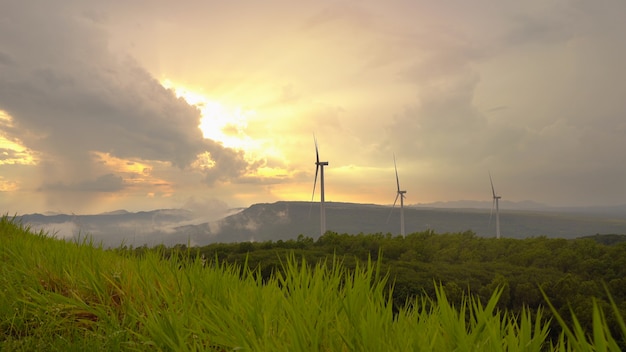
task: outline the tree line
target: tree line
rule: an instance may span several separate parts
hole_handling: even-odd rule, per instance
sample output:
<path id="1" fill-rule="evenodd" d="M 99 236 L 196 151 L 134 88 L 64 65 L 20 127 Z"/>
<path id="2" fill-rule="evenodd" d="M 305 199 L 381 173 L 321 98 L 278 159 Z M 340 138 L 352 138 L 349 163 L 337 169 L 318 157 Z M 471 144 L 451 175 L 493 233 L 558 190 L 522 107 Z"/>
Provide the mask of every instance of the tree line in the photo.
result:
<path id="1" fill-rule="evenodd" d="M 379 260 L 390 290 L 392 303 L 399 308 L 423 294 L 435 299 L 435 286 L 443 286 L 448 299 L 455 304 L 461 304 L 463 297 L 470 295 L 486 302 L 497 288 L 503 289 L 497 308 L 520 314 L 524 306 L 533 310 L 543 309 L 546 317 L 551 318 L 548 301 L 560 315 L 568 320 L 573 310 L 584 329 L 591 331 L 593 299 L 604 309 L 611 323 L 610 300 L 615 302 L 622 315 L 626 317 L 626 235 L 599 235 L 576 239 L 564 239 L 537 237 L 523 239 L 491 238 L 480 237 L 471 231 L 438 234 L 429 230 L 410 234 L 405 237 L 388 234 L 341 234 L 330 231 L 315 240 L 301 234 L 297 239 L 259 242 L 219 243 L 190 248 L 182 244 L 169 248 L 162 246 L 130 249 L 138 255 L 147 250 L 160 250 L 165 256 L 180 255 L 204 256 L 208 263 L 237 263 L 252 269 L 265 279 L 282 269 L 284 260 L 291 252 L 312 265 L 321 261 L 330 261 L 339 257 L 347 268 L 354 268 L 359 261 Z"/>

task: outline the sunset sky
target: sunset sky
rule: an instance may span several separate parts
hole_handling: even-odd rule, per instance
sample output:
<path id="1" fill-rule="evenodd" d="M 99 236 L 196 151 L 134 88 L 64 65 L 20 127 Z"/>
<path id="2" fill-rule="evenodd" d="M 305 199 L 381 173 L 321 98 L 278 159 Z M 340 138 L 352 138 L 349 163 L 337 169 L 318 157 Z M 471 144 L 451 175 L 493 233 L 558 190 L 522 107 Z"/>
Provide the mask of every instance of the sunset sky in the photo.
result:
<path id="1" fill-rule="evenodd" d="M 626 2 L 622 0 L 438 1 L 399 0 L 317 1 L 182 1 L 0 0 L 0 210 L 4 213 L 58 212 L 88 214 L 123 209 L 133 211 L 166 208 L 184 208 L 209 212 L 280 200 L 310 201 L 315 171 L 314 134 L 318 141 L 321 160 L 326 162 L 326 201 L 392 204 L 396 190 L 393 158 L 395 153 L 401 185 L 408 204 L 461 200 L 491 200 L 489 172 L 503 201 L 531 200 L 557 206 L 626 204 Z"/>

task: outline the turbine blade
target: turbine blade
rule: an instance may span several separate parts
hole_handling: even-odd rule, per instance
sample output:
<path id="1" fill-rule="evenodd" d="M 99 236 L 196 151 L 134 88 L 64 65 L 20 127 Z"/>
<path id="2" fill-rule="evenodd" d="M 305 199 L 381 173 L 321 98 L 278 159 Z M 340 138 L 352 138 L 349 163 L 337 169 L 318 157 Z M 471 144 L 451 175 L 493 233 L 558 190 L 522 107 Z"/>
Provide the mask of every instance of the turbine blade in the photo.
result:
<path id="1" fill-rule="evenodd" d="M 495 199 L 496 195 L 495 188 L 494 189 L 492 178 L 490 173 L 489 171 L 489 175 L 492 191 L 493 196 Z"/>
<path id="2" fill-rule="evenodd" d="M 397 191 L 400 192 L 400 189 L 399 180 L 397 168 L 395 154 L 394 155 L 394 165 L 396 178 L 397 184 Z"/>
<path id="3" fill-rule="evenodd" d="M 392 206 L 392 210 L 395 206 L 395 203 L 396 205 L 398 199 L 401 194 L 399 193 L 397 193 L 397 195 Z"/>
<path id="4" fill-rule="evenodd" d="M 318 175 L 318 172 L 320 167 L 319 156 L 317 140 L 315 134 L 313 134 L 316 154 L 316 168 L 314 181 L 314 185 L 312 195 L 309 212 L 309 220 L 310 218 L 313 203 Z"/>
<path id="5" fill-rule="evenodd" d="M 392 213 L 396 203 L 397 203 L 398 197 L 402 194 L 398 193 L 397 194 L 393 204 L 392 209 L 391 209 L 387 219 L 387 223 L 389 223 L 390 217 Z"/>
<path id="6" fill-rule="evenodd" d="M 314 139 L 316 154 L 316 162 L 318 165 L 320 161 L 319 156 L 317 140 L 314 134 Z"/>
<path id="7" fill-rule="evenodd" d="M 496 199 L 494 198 L 492 202 L 492 206 L 491 208 L 489 221 L 488 228 L 490 228 L 491 221 L 493 213 L 493 212 L 495 205 Z"/>
<path id="8" fill-rule="evenodd" d="M 316 169 L 314 181 L 314 185 L 312 195 L 311 202 L 313 201 L 315 192 L 317 179 L 318 177 L 319 165 L 316 165 Z"/>
<path id="9" fill-rule="evenodd" d="M 313 202 L 314 197 L 315 193 L 317 179 L 318 175 L 319 165 L 318 163 L 316 166 L 316 171 L 315 175 L 314 184 L 312 195 L 309 212 L 309 216 L 308 214 L 309 219 L 310 219 Z"/>
<path id="10" fill-rule="evenodd" d="M 312 195 L 311 202 L 313 201 L 315 192 L 317 179 L 318 175 L 319 167 L 319 155 L 318 151 L 317 140 L 315 134 L 313 134 L 315 147 L 316 153 L 316 169 L 314 181 L 314 185 Z"/>

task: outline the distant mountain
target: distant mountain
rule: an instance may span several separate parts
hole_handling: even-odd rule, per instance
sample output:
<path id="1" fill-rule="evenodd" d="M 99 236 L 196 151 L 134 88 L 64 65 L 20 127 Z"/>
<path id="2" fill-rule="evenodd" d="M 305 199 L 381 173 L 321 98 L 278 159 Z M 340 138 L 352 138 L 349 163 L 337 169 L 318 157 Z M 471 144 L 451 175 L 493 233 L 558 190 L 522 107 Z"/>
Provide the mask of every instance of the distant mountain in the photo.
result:
<path id="1" fill-rule="evenodd" d="M 430 208 L 466 209 L 490 209 L 493 205 L 491 201 L 461 200 L 456 201 L 437 202 L 427 203 L 421 203 L 410 205 L 411 207 Z M 500 200 L 499 204 L 502 209 L 515 210 L 533 210 L 537 211 L 550 210 L 554 210 L 554 208 L 545 204 L 529 200 L 517 202 L 504 200 Z"/>
<path id="2" fill-rule="evenodd" d="M 42 230 L 58 238 L 69 239 L 76 239 L 89 237 L 97 244 L 101 243 L 106 247 L 116 247 L 123 243 L 131 245 L 152 244 L 162 243 L 167 244 L 174 244 L 179 243 L 179 238 L 175 236 L 176 227 L 191 221 L 195 218 L 192 213 L 186 210 L 178 209 L 161 209 L 159 210 L 135 212 L 117 211 L 93 215 L 56 214 L 52 215 L 34 214 L 29 214 L 16 217 L 16 219 L 36 230 Z"/>
<path id="3" fill-rule="evenodd" d="M 279 202 L 270 204 L 256 204 L 241 212 L 212 223 L 177 228 L 182 234 L 199 242 L 228 242 L 282 240 L 294 238 L 301 234 L 314 238 L 319 237 L 319 203 L 299 202 Z M 626 212 L 618 216 L 601 216 L 596 213 L 587 214 L 546 211 L 501 210 L 500 216 L 502 237 L 523 238 L 540 236 L 570 238 L 599 234 L 626 234 Z M 441 233 L 471 230 L 482 236 L 495 236 L 495 218 L 490 218 L 490 209 L 456 209 L 405 207 L 405 224 L 407 233 L 429 230 Z M 326 206 L 327 229 L 332 231 L 353 234 L 364 233 L 399 233 L 399 209 L 378 205 L 329 202 Z"/>
<path id="4" fill-rule="evenodd" d="M 131 213 L 126 210 L 123 209 L 119 210 L 108 212 L 97 214 L 100 215 L 125 215 Z"/>
<path id="5" fill-rule="evenodd" d="M 574 207 L 552 206 L 529 200 L 514 202 L 515 201 L 499 200 L 500 209 L 510 210 L 545 211 L 558 212 L 614 215 L 626 215 L 626 204 L 610 206 L 580 206 Z M 425 208 L 467 209 L 491 209 L 493 205 L 491 201 L 461 200 L 453 201 L 425 203 L 411 204 L 410 207 Z"/>
<path id="6" fill-rule="evenodd" d="M 179 209 L 165 209 L 141 212 L 118 211 L 95 215 L 53 215 L 31 214 L 17 218 L 37 229 L 42 229 L 61 238 L 74 239 L 88 235 L 97 243 L 101 243 L 106 247 L 116 247 L 123 243 L 132 246 L 164 244 L 169 246 L 177 244 L 203 245 L 215 242 L 231 242 L 281 240 L 294 239 L 301 234 L 314 238 L 319 238 L 319 203 L 283 201 L 269 204 L 256 204 L 244 209 L 233 209 L 223 218 L 204 220 L 191 212 Z M 606 208 L 602 211 L 598 208 L 580 208 L 539 210 L 513 210 L 502 204 L 500 216 L 502 237 L 521 238 L 540 236 L 570 238 L 600 234 L 626 234 L 626 208 L 614 207 Z M 470 207 L 468 202 L 465 207 L 457 208 L 426 207 L 425 205 L 405 207 L 405 224 L 407 233 L 432 230 L 437 233 L 473 231 L 480 236 L 495 237 L 495 218 L 490 218 L 490 208 Z M 326 206 L 327 229 L 332 231 L 351 234 L 366 233 L 399 234 L 399 209 L 381 205 L 328 202 Z"/>
<path id="7" fill-rule="evenodd" d="M 207 240 L 211 242 L 229 242 L 283 240 L 295 238 L 301 234 L 316 238 L 320 236 L 319 223 L 319 203 L 315 204 L 308 202 L 280 202 L 269 204 L 255 204 L 241 212 L 211 223 L 187 226 L 178 228 L 181 233 L 195 241 Z M 389 214 L 390 207 L 375 205 L 330 202 L 326 204 L 326 214 L 329 230 L 348 233 L 392 231 L 392 226 L 386 223 L 386 218 Z"/>

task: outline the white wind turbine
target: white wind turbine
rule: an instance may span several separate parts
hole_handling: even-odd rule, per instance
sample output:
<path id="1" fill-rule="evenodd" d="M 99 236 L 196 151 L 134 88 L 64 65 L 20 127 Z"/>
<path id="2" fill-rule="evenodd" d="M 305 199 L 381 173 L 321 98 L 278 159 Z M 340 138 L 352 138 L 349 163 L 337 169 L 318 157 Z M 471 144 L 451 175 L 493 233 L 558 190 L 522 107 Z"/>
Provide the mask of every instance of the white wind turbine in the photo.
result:
<path id="1" fill-rule="evenodd" d="M 320 236 L 324 235 L 326 231 L 325 205 L 324 184 L 324 166 L 327 166 L 329 163 L 325 161 L 320 163 L 317 141 L 314 135 L 314 139 L 316 154 L 316 170 L 313 191 L 311 202 L 313 201 L 317 181 L 318 171 L 320 175 L 320 190 L 321 194 L 320 211 L 320 225 L 321 223 L 320 232 Z"/>
<path id="2" fill-rule="evenodd" d="M 499 199 L 501 199 L 501 196 L 497 195 L 494 188 L 492 178 L 490 172 L 489 173 L 490 181 L 492 190 L 493 200 L 490 216 L 490 221 L 491 223 L 491 218 L 493 214 L 493 210 L 495 205 L 496 213 L 496 236 L 499 240 L 500 236 L 500 232 L 499 213 Z"/>
<path id="3" fill-rule="evenodd" d="M 389 219 L 397 201 L 399 197 L 400 199 L 400 218 L 401 234 L 404 238 L 405 234 L 404 211 L 403 207 L 404 205 L 404 201 L 405 195 L 407 191 L 405 190 L 401 190 L 400 187 L 398 174 L 395 155 L 394 153 L 394 165 L 396 177 L 397 187 L 397 194 L 393 204 L 392 209 L 388 217 L 387 222 L 389 222 Z"/>

